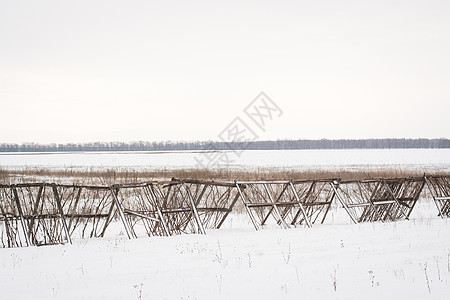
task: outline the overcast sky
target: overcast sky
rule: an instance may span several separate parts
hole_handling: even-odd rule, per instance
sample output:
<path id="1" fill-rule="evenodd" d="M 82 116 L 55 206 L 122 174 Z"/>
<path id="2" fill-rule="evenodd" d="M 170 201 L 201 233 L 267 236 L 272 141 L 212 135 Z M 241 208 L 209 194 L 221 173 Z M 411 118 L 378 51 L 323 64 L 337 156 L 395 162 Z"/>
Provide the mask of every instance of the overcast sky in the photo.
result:
<path id="1" fill-rule="evenodd" d="M 132 1 L 0 1 L 0 142 L 34 142 L 45 143 L 107 141 L 217 140 L 220 133 L 237 117 L 245 118 L 244 109 L 261 91 L 265 92 L 284 113 L 267 123 L 266 131 L 257 133 L 260 139 L 419 137 L 450 137 L 450 1 Z"/>

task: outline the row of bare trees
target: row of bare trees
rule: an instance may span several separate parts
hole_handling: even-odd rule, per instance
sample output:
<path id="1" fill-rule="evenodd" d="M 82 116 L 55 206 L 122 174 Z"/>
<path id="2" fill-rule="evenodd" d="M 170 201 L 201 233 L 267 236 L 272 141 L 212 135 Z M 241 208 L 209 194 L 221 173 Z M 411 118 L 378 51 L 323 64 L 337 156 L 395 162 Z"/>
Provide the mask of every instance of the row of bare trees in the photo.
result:
<path id="1" fill-rule="evenodd" d="M 433 139 L 387 139 L 341 139 L 331 140 L 327 139 L 313 140 L 271 140 L 247 142 L 232 142 L 234 143 L 215 141 L 194 141 L 186 142 L 180 141 L 148 142 L 142 141 L 126 143 L 124 142 L 94 142 L 90 143 L 44 144 L 33 143 L 13 144 L 0 144 L 0 152 L 33 152 L 98 151 L 167 151 L 198 150 L 276 150 L 311 149 L 374 149 L 407 148 L 450 148 L 450 140 L 445 138 Z"/>

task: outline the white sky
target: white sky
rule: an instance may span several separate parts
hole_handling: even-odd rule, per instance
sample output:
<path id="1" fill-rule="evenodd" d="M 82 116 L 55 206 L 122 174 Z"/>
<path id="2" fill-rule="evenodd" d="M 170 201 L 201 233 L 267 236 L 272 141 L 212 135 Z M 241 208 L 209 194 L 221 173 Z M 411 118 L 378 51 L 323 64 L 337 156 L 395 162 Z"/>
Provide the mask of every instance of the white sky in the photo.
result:
<path id="1" fill-rule="evenodd" d="M 259 139 L 305 138 L 450 137 L 450 1 L 137 1 L 0 1 L 0 142 L 33 142 L 46 143 L 104 141 L 218 140 L 217 136 L 236 116 L 243 116 L 243 110 L 262 90 L 284 111 L 283 115 L 269 124 Z"/>

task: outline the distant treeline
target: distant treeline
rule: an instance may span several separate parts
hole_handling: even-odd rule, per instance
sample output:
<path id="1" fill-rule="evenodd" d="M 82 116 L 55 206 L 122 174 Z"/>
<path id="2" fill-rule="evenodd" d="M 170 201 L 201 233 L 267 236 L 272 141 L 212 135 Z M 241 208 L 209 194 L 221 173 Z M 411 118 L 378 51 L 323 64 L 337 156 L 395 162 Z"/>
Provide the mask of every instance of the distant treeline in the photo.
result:
<path id="1" fill-rule="evenodd" d="M 0 152 L 59 152 L 94 151 L 154 151 L 201 150 L 240 150 L 244 149 L 249 150 L 278 150 L 301 149 L 378 149 L 401 148 L 450 148 L 450 139 L 439 139 L 344 139 L 330 140 L 326 139 L 316 140 L 287 140 L 265 141 L 243 142 L 235 142 L 231 143 L 214 141 L 178 142 L 166 141 L 168 142 L 132 142 L 128 143 L 118 142 L 99 142 L 89 143 L 47 144 L 26 143 L 22 144 L 0 144 Z"/>

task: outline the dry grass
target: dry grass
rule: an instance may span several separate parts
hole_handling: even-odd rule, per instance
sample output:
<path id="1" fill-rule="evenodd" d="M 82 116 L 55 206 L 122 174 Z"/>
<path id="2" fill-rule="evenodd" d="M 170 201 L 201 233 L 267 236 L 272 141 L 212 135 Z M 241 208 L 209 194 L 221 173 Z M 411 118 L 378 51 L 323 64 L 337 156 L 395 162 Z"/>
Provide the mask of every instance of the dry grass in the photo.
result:
<path id="1" fill-rule="evenodd" d="M 20 170 L 12 170 L 0 169 L 0 183 L 37 182 L 48 181 L 60 183 L 110 184 L 115 183 L 126 183 L 147 181 L 154 180 L 163 180 L 173 178 L 183 178 L 203 180 L 232 181 L 236 179 L 243 180 L 255 180 L 264 179 L 269 180 L 278 179 L 291 179 L 295 180 L 310 179 L 319 179 L 340 178 L 343 180 L 352 180 L 367 179 L 385 177 L 408 177 L 423 176 L 423 172 L 391 169 L 363 170 L 315 170 L 304 171 L 269 169 L 259 169 L 255 171 L 235 170 L 218 170 L 194 169 L 142 171 L 132 170 L 121 170 L 109 169 L 101 170 L 89 169 L 85 170 L 67 169 L 40 169 L 29 168 Z"/>

